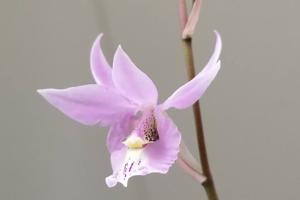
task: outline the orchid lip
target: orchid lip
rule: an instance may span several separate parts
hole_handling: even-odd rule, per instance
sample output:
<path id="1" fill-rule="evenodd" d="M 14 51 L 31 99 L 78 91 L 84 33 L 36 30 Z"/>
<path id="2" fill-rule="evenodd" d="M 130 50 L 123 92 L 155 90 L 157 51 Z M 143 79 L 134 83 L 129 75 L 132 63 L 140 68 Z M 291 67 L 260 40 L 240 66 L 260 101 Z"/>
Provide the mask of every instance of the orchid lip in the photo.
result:
<path id="1" fill-rule="evenodd" d="M 159 140 L 159 135 L 157 129 L 157 124 L 154 113 L 154 109 L 150 107 L 142 111 L 137 114 L 138 119 L 135 123 L 135 127 L 133 131 L 130 134 L 122 143 L 127 147 L 130 149 L 139 149 L 143 148 L 148 144 L 153 143 L 158 140 Z"/>
<path id="2" fill-rule="evenodd" d="M 140 137 L 134 134 L 132 135 L 130 135 L 125 141 L 121 142 L 130 149 L 140 149 L 144 147 L 147 143 L 146 141 L 145 141 Z"/>

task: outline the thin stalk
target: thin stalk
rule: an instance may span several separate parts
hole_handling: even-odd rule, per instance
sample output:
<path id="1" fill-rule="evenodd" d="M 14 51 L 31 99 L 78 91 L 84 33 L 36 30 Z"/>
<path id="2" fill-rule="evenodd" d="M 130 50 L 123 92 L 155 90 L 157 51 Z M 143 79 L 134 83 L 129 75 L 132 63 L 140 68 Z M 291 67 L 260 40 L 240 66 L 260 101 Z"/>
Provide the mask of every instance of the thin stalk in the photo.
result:
<path id="1" fill-rule="evenodd" d="M 203 126 L 202 122 L 200 105 L 198 100 L 193 106 L 194 121 L 195 123 L 197 139 L 198 147 L 203 174 L 208 178 L 203 184 L 209 200 L 218 200 L 218 196 L 216 190 L 213 179 L 209 164 L 207 153 L 205 140 Z M 187 73 L 190 80 L 195 77 L 195 72 L 193 52 L 192 43 L 192 37 L 187 38 L 183 38 L 182 40 L 186 65 Z M 185 22 L 186 24 L 187 15 L 185 5 L 185 0 L 179 0 L 179 5 L 180 23 L 183 32 Z"/>

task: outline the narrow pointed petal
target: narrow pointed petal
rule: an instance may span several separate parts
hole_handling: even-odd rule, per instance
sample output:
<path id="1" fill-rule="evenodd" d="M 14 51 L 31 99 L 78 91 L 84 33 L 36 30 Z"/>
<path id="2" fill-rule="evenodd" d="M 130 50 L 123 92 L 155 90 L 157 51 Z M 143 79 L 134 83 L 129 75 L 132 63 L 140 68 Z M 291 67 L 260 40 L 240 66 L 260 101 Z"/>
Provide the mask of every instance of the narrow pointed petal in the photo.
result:
<path id="1" fill-rule="evenodd" d="M 172 107 L 179 109 L 183 109 L 188 107 L 195 103 L 203 94 L 209 86 L 216 76 L 220 68 L 221 63 L 219 60 L 220 55 L 222 46 L 222 44 L 220 36 L 216 31 L 216 43 L 215 47 L 214 52 L 204 69 L 196 76 L 190 81 L 185 84 L 178 89 L 162 104 L 162 109 L 166 110 Z"/>
<path id="2" fill-rule="evenodd" d="M 199 19 L 201 4 L 201 0 L 195 0 L 194 4 L 186 24 L 182 34 L 182 38 L 184 39 L 192 37 L 193 34 L 196 26 Z"/>
<path id="3" fill-rule="evenodd" d="M 140 105 L 149 104 L 156 105 L 158 97 L 158 93 L 155 85 L 149 77 L 143 72 L 135 66 L 135 65 L 121 47 L 119 46 L 115 54 L 113 64 L 112 75 L 114 84 L 117 89 L 125 96 L 134 102 Z"/>
<path id="4" fill-rule="evenodd" d="M 184 30 L 185 27 L 187 22 L 188 17 L 187 15 L 186 0 L 178 0 L 178 9 L 180 21 L 180 24 L 181 30 Z"/>
<path id="5" fill-rule="evenodd" d="M 101 39 L 103 35 L 102 32 L 95 40 L 91 49 L 90 58 L 90 65 L 92 74 L 96 82 L 96 83 L 105 85 L 112 86 L 112 75 L 111 68 L 106 59 L 101 48 Z"/>
<path id="6" fill-rule="evenodd" d="M 146 175 L 152 173 L 162 173 L 164 174 L 168 172 L 169 168 L 173 165 L 177 158 L 180 146 L 181 135 L 177 128 L 170 118 L 166 115 L 158 111 L 155 114 L 157 122 L 157 130 L 159 134 L 159 140 L 152 143 L 148 144 L 143 148 L 137 149 L 130 149 L 125 146 L 118 150 L 113 151 L 111 154 L 111 162 L 113 171 L 112 175 L 106 178 L 106 183 L 109 187 L 113 187 L 119 182 L 126 187 L 129 179 L 131 177 L 139 175 Z"/>
<path id="7" fill-rule="evenodd" d="M 51 104 L 66 115 L 76 121 L 86 125 L 94 125 L 100 123 L 103 125 L 108 125 L 119 119 L 123 112 L 124 113 L 130 112 L 134 109 L 132 105 L 118 93 L 112 89 L 94 84 L 95 85 L 86 85 L 68 88 L 66 89 L 46 89 L 38 90 L 39 95 L 40 94 Z"/>

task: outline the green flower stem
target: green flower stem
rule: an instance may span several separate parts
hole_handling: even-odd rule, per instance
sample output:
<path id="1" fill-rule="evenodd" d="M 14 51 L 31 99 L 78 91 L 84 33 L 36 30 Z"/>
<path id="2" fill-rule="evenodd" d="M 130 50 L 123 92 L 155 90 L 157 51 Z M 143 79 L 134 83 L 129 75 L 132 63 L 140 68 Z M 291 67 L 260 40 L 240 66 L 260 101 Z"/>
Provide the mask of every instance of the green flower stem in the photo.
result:
<path id="1" fill-rule="evenodd" d="M 204 134 L 202 121 L 199 101 L 197 101 L 193 106 L 194 121 L 195 123 L 197 136 L 197 140 L 202 169 L 203 170 L 203 174 L 207 177 L 207 179 L 203 184 L 209 200 L 218 200 L 218 196 L 216 190 L 213 179 L 209 164 L 206 147 Z M 188 38 L 182 39 L 185 60 L 188 77 L 191 81 L 195 76 L 195 72 L 193 52 L 192 43 L 192 38 L 190 37 Z M 185 22 L 186 24 L 187 15 L 185 7 L 185 3 L 184 0 L 179 0 L 179 7 L 180 21 L 182 30 L 183 32 L 184 27 Z"/>

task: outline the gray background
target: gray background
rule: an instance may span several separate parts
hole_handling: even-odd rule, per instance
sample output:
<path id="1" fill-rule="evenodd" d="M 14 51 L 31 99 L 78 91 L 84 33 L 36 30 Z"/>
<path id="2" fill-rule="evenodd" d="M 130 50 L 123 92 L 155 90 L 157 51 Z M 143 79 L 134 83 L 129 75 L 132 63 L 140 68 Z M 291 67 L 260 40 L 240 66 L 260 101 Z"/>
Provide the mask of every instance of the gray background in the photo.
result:
<path id="1" fill-rule="evenodd" d="M 120 1 L 100 0 L 1 0 L 0 5 L 0 146 L 0 200 L 56 200 L 141 199 L 206 199 L 203 189 L 177 167 L 173 167 L 167 175 L 152 175 L 132 179 L 127 190 L 121 186 L 111 189 L 106 188 L 104 178 L 111 173 L 109 158 L 105 145 L 106 130 L 98 127 L 88 127 L 78 124 L 67 118 L 46 103 L 34 90 L 40 88 L 61 88 L 93 82 L 89 69 L 89 53 L 91 44 L 99 32 L 105 33 L 103 44 L 104 51 L 110 61 L 119 42 L 140 68 L 144 70 L 158 85 L 162 101 L 175 89 L 186 81 L 186 77 L 179 34 L 179 26 L 177 12 L 177 1 L 124 0 Z M 218 191 L 222 200 L 299 199 L 300 174 L 299 95 L 300 80 L 299 53 L 300 32 L 299 23 L 299 1 L 293 0 L 278 1 L 270 0 L 251 0 L 247 1 L 235 0 L 204 0 L 200 23 L 195 33 L 194 41 L 197 71 L 205 64 L 214 46 L 214 29 L 219 30 L 223 39 L 222 68 L 218 76 L 201 101 L 209 155 Z M 195 155 L 197 151 L 191 110 L 170 112 L 183 134 L 185 139 Z"/>

